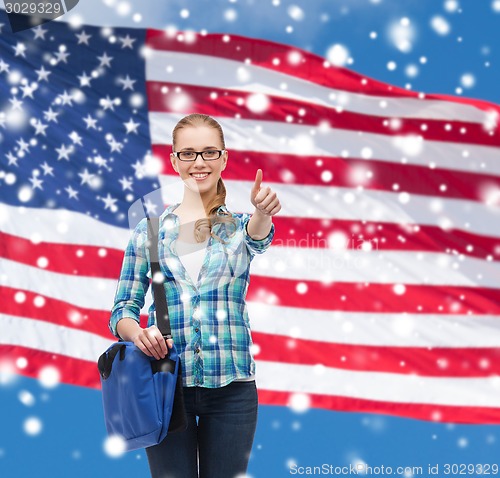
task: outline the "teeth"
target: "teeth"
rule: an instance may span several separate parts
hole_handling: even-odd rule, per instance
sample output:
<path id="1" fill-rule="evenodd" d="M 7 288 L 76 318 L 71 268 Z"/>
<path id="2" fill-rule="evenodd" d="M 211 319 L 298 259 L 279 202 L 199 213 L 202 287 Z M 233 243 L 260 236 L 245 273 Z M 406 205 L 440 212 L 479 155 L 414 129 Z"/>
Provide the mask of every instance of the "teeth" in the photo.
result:
<path id="1" fill-rule="evenodd" d="M 193 174 L 191 175 L 197 178 L 203 178 L 209 175 L 207 174 L 209 173 L 205 173 L 201 174 Z"/>

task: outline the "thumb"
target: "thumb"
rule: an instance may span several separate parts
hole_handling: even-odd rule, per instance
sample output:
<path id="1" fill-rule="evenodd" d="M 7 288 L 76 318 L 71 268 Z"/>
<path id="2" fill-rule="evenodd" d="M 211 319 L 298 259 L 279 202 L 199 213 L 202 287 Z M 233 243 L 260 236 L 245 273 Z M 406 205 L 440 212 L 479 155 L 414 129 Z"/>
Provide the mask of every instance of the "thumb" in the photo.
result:
<path id="1" fill-rule="evenodd" d="M 256 175 L 254 184 L 252 190 L 254 193 L 254 195 L 257 194 L 260 189 L 260 188 L 262 181 L 263 174 L 261 169 L 258 169 Z"/>

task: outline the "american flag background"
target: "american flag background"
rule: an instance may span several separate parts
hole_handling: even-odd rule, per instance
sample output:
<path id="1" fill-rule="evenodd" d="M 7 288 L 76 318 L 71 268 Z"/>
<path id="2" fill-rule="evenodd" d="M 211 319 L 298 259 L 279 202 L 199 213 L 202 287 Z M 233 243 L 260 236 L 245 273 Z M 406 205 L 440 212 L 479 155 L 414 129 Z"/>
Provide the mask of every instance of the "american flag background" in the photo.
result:
<path id="1" fill-rule="evenodd" d="M 273 219 L 277 232 L 270 250 L 254 260 L 247 302 L 254 339 L 260 408 L 305 416 L 315 411 L 341 415 L 338 424 L 362 412 L 376 425 L 381 416 L 431 426 L 500 424 L 500 155 L 499 106 L 492 101 L 413 91 L 371 78 L 322 56 L 293 45 L 243 35 L 189 30 L 73 25 L 62 20 L 12 34 L 4 10 L 0 16 L 0 248 L 0 356 L 4 388 L 20 379 L 34 379 L 46 388 L 69 386 L 60 407 L 68 427 L 85 394 L 94 400 L 92 426 L 100 433 L 90 441 L 105 442 L 96 359 L 114 340 L 107 327 L 124 250 L 136 220 L 129 210 L 142 197 L 156 198 L 147 202 L 151 214 L 160 214 L 165 206 L 182 200 L 182 186 L 170 165 L 171 131 L 180 118 L 194 111 L 213 116 L 222 125 L 230 158 L 224 174 L 229 210 L 252 213 L 249 194 L 258 167 L 279 198 L 283 209 Z M 260 472 L 257 476 L 289 476 L 286 467 L 297 461 L 305 465 L 308 457 L 287 456 L 286 465 L 278 463 L 282 474 Z M 42 437 L 40 419 L 31 416 L 24 424 L 25 434 Z M 0 448 L 0 468 L 13 453 L 4 435 Z M 19 387 L 17 400 L 28 407 L 34 396 Z M 67 476 L 72 468 L 61 466 L 48 476 Z M 141 318 L 145 327 L 151 298 L 149 291 Z M 280 422 L 270 417 L 266 423 L 270 429 L 280 429 Z M 74 467 L 83 452 L 73 451 Z"/>

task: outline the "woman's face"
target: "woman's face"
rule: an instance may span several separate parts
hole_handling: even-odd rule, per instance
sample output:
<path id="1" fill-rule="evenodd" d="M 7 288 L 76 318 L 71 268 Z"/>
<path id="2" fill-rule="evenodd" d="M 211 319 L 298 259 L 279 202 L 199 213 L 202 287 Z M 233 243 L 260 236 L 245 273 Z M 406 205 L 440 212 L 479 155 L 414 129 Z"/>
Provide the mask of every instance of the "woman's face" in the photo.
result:
<path id="1" fill-rule="evenodd" d="M 181 178 L 189 189 L 201 193 L 216 189 L 222 171 L 225 169 L 227 161 L 227 152 L 225 151 L 218 160 L 205 161 L 199 154 L 195 161 L 188 162 L 179 160 L 173 153 L 170 157 L 172 165 L 175 171 L 178 172 Z M 195 127 L 184 127 L 177 132 L 175 147 L 175 152 L 188 151 L 221 150 L 223 149 L 219 134 L 217 129 L 205 126 L 197 126 Z M 201 173 L 208 173 L 207 177 L 203 179 L 195 179 L 194 174 L 198 175 Z"/>

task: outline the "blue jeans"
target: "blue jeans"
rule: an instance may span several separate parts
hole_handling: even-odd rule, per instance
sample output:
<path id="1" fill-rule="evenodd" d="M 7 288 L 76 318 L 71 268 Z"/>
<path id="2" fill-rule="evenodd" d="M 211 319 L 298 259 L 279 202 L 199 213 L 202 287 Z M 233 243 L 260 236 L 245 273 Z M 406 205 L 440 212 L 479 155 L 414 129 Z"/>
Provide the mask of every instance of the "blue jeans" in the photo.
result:
<path id="1" fill-rule="evenodd" d="M 257 422 L 258 396 L 255 381 L 241 382 L 234 381 L 222 388 L 187 387 L 183 388 L 188 424 L 188 428 L 184 431 L 170 434 L 159 444 L 145 448 L 152 478 L 234 478 L 239 474 L 246 474 Z"/>

